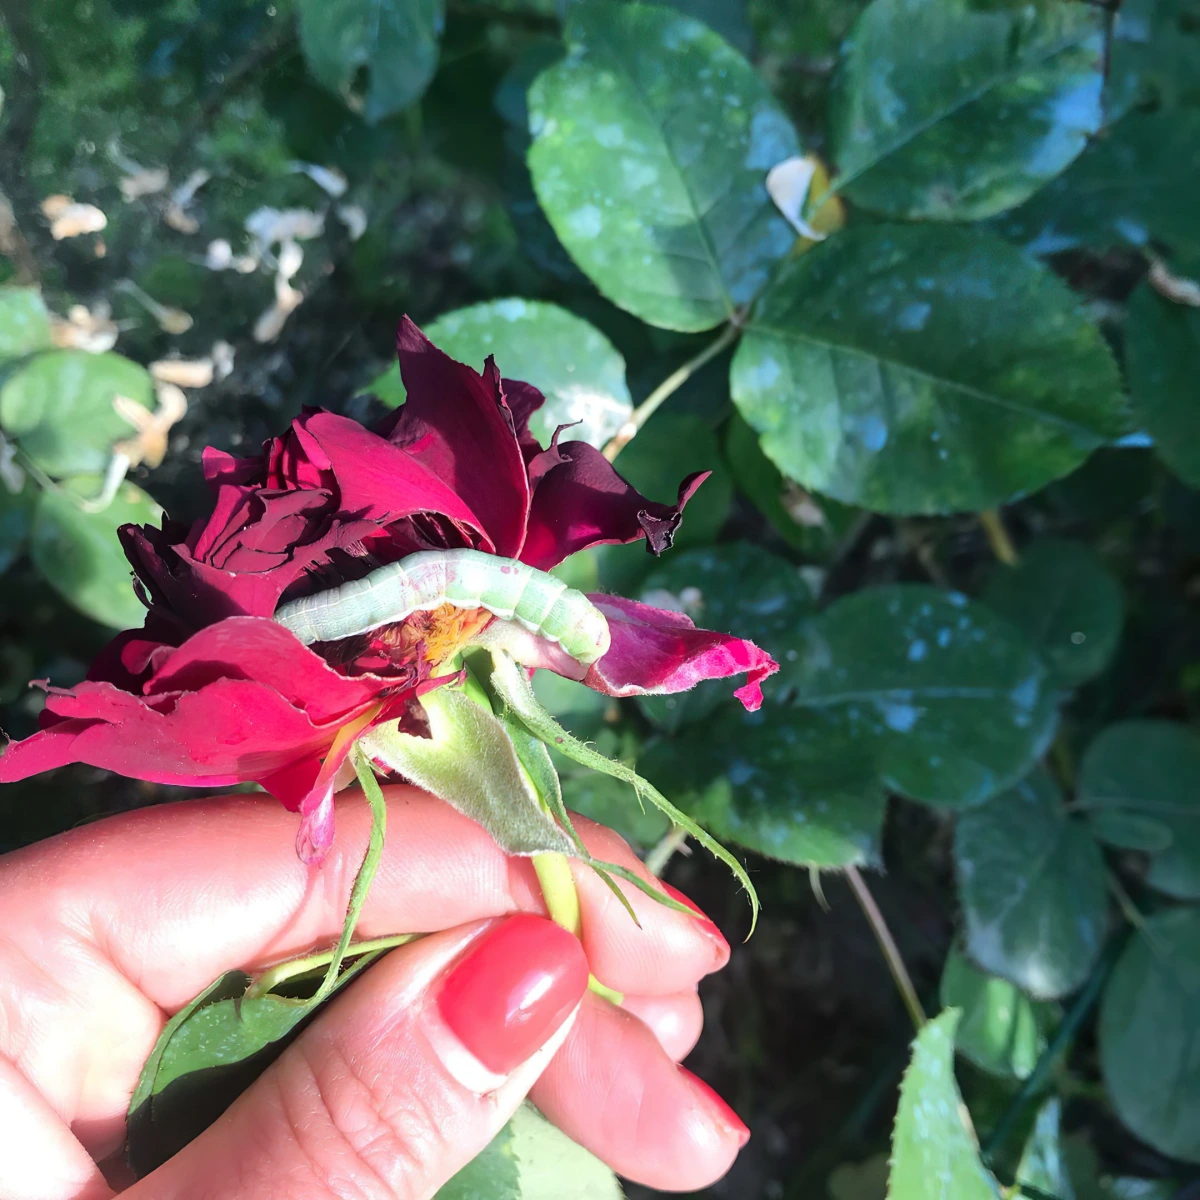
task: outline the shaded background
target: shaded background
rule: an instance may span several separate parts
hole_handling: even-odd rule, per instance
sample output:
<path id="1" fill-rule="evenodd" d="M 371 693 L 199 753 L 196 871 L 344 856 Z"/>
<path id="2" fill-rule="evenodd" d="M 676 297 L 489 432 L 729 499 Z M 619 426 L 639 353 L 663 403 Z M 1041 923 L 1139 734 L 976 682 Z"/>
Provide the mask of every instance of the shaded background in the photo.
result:
<path id="1" fill-rule="evenodd" d="M 588 321 L 619 350 L 633 404 L 713 338 L 649 327 L 604 299 L 572 261 L 538 207 L 526 165 L 526 86 L 563 52 L 555 0 L 449 1 L 428 84 L 395 111 L 372 67 L 347 78 L 350 102 L 319 82 L 320 64 L 304 56 L 292 0 L 0 0 L 0 186 L 14 217 L 1 223 L 0 283 L 36 285 L 59 318 L 58 343 L 92 351 L 107 344 L 142 365 L 174 358 L 211 366 L 212 382 L 187 387 L 188 413 L 170 428 L 161 465 L 135 464 L 128 478 L 176 519 L 204 512 L 200 449 L 252 450 L 308 404 L 367 419 L 401 397 L 374 382 L 389 366 L 396 319 L 407 312 L 422 325 L 473 302 L 516 296 L 551 302 Z M 811 876 L 802 864 L 884 866 L 867 877 L 928 1012 L 936 1011 L 945 962 L 963 927 L 954 860 L 954 810 L 892 797 L 883 818 L 888 779 L 831 778 L 804 758 L 738 766 L 733 751 L 709 764 L 704 752 L 742 737 L 715 689 L 682 701 L 618 704 L 549 685 L 545 698 L 573 729 L 639 764 L 665 792 L 741 845 L 773 852 L 746 856 L 765 909 L 756 937 L 744 945 L 747 910 L 728 874 L 702 854 L 675 853 L 665 875 L 711 913 L 735 947 L 729 969 L 704 985 L 706 1032 L 689 1065 L 729 1098 L 755 1136 L 716 1196 L 870 1198 L 882 1195 L 878 1162 L 855 1166 L 885 1151 L 912 1030 L 866 920 L 836 869 Z M 676 391 L 616 464 L 647 494 L 668 500 L 686 472 L 712 468 L 671 558 L 658 565 L 635 546 L 571 563 L 572 579 L 634 595 L 675 596 L 700 582 L 712 624 L 754 637 L 782 659 L 815 609 L 877 585 L 914 582 L 986 597 L 1045 651 L 1061 564 L 1082 587 L 1056 636 L 1088 635 L 1112 645 L 1069 680 L 1058 740 L 1037 747 L 1068 791 L 1086 746 L 1105 725 L 1131 717 L 1194 721 L 1200 688 L 1200 495 L 1160 463 L 1145 437 L 1101 450 L 1004 514 L 1020 547 L 1055 537 L 1085 548 L 1082 566 L 1051 548 L 1005 599 L 989 541 L 976 516 L 890 516 L 813 495 L 769 465 L 731 402 L 727 350 Z M 28 679 L 74 684 L 112 629 L 78 610 L 109 614 L 127 574 L 113 541 L 42 543 L 21 498 L 0 495 L 0 726 L 14 739 L 33 731 L 40 702 Z M 828 93 L 841 42 L 864 7 L 854 0 L 679 0 L 677 8 L 708 23 L 756 64 L 810 151 L 827 154 Z M 1174 114 L 1173 179 L 1148 186 L 1143 208 L 1168 236 L 1195 222 L 1200 16 L 1185 4 L 1143 7 L 1116 33 L 1123 111 Z M 1117 1116 L 1102 1082 L 1090 1010 L 1048 1086 L 1064 1100 L 1064 1143 L 1079 1161 L 1099 1151 L 1100 1168 L 1079 1167 L 1073 1195 L 1170 1197 L 1194 1169 L 1134 1136 Z M 1136 245 L 1092 234 L 1125 210 L 1093 214 L 1097 189 L 1086 179 L 1054 200 L 1071 219 L 995 218 L 994 228 L 1021 246 L 1056 231 L 1040 248 L 1119 347 L 1129 297 L 1163 244 L 1156 227 Z M 117 810 L 177 799 L 183 792 L 80 768 L 0 789 L 0 850 L 8 850 Z M 567 801 L 652 852 L 669 830 L 613 784 L 566 774 Z M 988 1072 L 964 1058 L 959 1079 L 981 1131 L 1008 1114 L 1029 1067 Z M 1147 845 L 1111 837 L 1109 867 L 1147 913 L 1198 893 L 1148 887 Z M 301 263 L 287 281 L 304 299 L 272 325 L 282 241 L 256 253 L 253 234 L 299 211 Z M 96 206 L 107 218 L 103 230 L 55 238 L 53 195 Z M 1195 384 L 1199 335 L 1194 320 L 1182 343 L 1155 345 L 1152 357 Z M 870 657 L 879 617 L 867 610 L 842 637 Z M 1171 782 L 1172 796 L 1200 795 L 1200 765 L 1190 759 Z M 813 791 L 856 815 L 822 833 Z M 1200 1119 L 1200 1066 L 1180 1083 L 1177 1104 Z M 1078 1182 L 1100 1173 L 1159 1180 L 1141 1191 Z M 717 783 L 747 789 L 736 827 Z M 1174 834 L 1187 850 L 1200 835 L 1200 807 Z M 845 728 L 813 734 L 857 759 Z M 950 741 L 991 735 L 941 717 Z M 919 765 L 935 753 L 920 737 L 900 753 Z M 1171 277 L 1187 281 L 1187 237 Z M 1104 909 L 1095 949 L 1119 919 Z M 623 399 L 619 359 L 607 398 Z M 99 587 L 100 608 L 79 599 L 85 586 Z M 522 352 L 537 360 L 537 327 Z M 506 374 L 504 332 L 493 347 Z"/>

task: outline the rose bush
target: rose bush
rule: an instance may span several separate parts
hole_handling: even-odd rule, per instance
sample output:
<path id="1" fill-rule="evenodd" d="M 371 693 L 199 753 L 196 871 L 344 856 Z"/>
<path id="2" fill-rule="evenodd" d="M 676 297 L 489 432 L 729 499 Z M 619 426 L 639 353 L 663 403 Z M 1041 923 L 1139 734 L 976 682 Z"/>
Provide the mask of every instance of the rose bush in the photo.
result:
<path id="1" fill-rule="evenodd" d="M 71 689 L 48 688 L 40 731 L 0 755 L 0 783 L 77 761 L 159 783 L 219 786 L 255 781 L 303 818 L 297 848 L 307 861 L 320 861 L 333 838 L 333 795 L 346 757 L 357 736 L 386 721 L 420 733 L 414 698 L 450 678 L 437 672 L 492 621 L 491 614 L 442 608 L 343 642 L 308 648 L 271 618 L 280 602 L 357 578 L 417 551 L 470 547 L 547 570 L 588 546 L 644 540 L 655 555 L 669 547 L 687 501 L 707 475 L 702 471 L 682 481 L 675 504 L 650 502 L 626 482 L 594 447 L 578 441 L 541 447 L 527 427 L 544 397 L 528 383 L 504 380 L 490 357 L 482 375 L 442 353 L 406 318 L 400 329 L 397 348 L 408 401 L 374 430 L 327 411 L 307 411 L 257 457 L 240 459 L 209 449 L 202 462 L 213 496 L 213 512 L 189 529 L 167 519 L 160 528 L 125 526 L 120 535 L 148 610 L 144 627 L 119 634 L 95 662 L 86 681 Z M 736 694 L 749 710 L 761 703 L 760 680 L 778 669 L 771 657 L 747 640 L 695 628 L 689 618 L 611 595 L 591 596 L 610 624 L 611 649 L 585 672 L 550 645 L 523 645 L 520 661 L 573 675 L 598 692 L 619 696 L 680 692 L 705 679 L 748 675 Z"/>

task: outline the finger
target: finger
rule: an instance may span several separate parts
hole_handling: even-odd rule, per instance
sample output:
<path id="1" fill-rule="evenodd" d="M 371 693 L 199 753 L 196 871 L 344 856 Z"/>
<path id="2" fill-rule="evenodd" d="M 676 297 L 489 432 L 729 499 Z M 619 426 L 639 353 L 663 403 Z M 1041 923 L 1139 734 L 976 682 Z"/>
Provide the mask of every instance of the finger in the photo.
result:
<path id="1" fill-rule="evenodd" d="M 408 1200 L 429 1197 L 490 1142 L 509 1119 L 564 1038 L 587 987 L 588 966 L 578 940 L 543 917 L 519 915 L 500 922 L 436 935 L 392 953 L 336 1001 L 221 1119 L 174 1158 L 127 1193 L 130 1200 L 191 1200 L 219 1195 L 225 1200 L 258 1200 L 267 1195 L 312 1200 L 351 1196 L 385 1196 Z"/>
<path id="2" fill-rule="evenodd" d="M 0 859 L 0 1004 L 8 1002 L 9 1018 L 0 1028 L 0 1049 L 63 1117 L 89 1152 L 103 1158 L 119 1145 L 130 1095 L 168 1015 L 234 966 L 252 969 L 333 943 L 340 931 L 349 890 L 367 840 L 369 816 L 359 795 L 339 799 L 339 836 L 324 868 L 305 868 L 293 854 L 295 817 L 268 797 L 237 796 L 162 806 L 98 822 Z M 523 910 L 544 911 L 531 864 L 505 856 L 483 829 L 444 803 L 409 787 L 389 787 L 390 830 L 380 868 L 357 931 L 364 938 L 400 932 L 430 931 Z M 702 922 L 634 894 L 640 929 L 590 871 L 579 871 L 585 944 L 610 986 L 635 995 L 687 991 L 728 952 Z M 613 833 L 581 821 L 593 851 L 636 868 L 633 853 Z"/>
<path id="3" fill-rule="evenodd" d="M 667 1055 L 675 1062 L 679 1062 L 689 1054 L 699 1039 L 704 1020 L 703 1007 L 695 990 L 670 996 L 625 996 L 620 1007 L 640 1019 L 651 1031 Z"/>
<path id="4" fill-rule="evenodd" d="M 628 912 L 605 882 L 588 865 L 575 860 L 572 868 L 584 913 L 582 936 L 594 974 L 603 982 L 621 992 L 667 995 L 692 988 L 700 977 L 722 968 L 729 959 L 730 947 L 718 928 L 694 903 L 676 889 L 653 877 L 622 837 L 609 828 L 581 817 L 574 817 L 576 827 L 593 858 L 625 867 L 693 910 L 695 917 L 669 909 L 631 884 L 620 880 L 616 882 L 643 927 L 641 936 L 630 930 Z M 703 942 L 706 952 L 701 959 L 697 943 Z"/>
<path id="5" fill-rule="evenodd" d="M 750 1134 L 728 1106 L 698 1078 L 670 1060 L 647 1025 L 632 1014 L 589 994 L 565 1043 L 531 1091 L 532 1101 L 562 1130 L 625 1177 L 654 1189 L 687 1192 L 708 1186 L 724 1175 Z"/>
<path id="6" fill-rule="evenodd" d="M 296 818 L 267 796 L 236 796 L 161 806 L 110 818 L 8 856 L 3 862 L 0 925 L 29 942 L 27 951 L 36 961 L 64 929 L 95 949 L 155 1005 L 172 1012 L 232 965 L 253 968 L 329 945 L 340 931 L 351 886 L 367 841 L 369 814 L 357 792 L 339 798 L 337 840 L 322 868 L 305 867 L 293 853 Z M 530 861 L 507 857 L 481 827 L 431 796 L 408 787 L 387 787 L 390 827 L 380 868 L 357 930 L 363 939 L 400 932 L 430 932 L 517 911 L 545 911 Z M 587 952 L 597 955 L 598 975 L 615 990 L 643 993 L 684 991 L 723 962 L 728 950 L 716 929 L 659 905 L 626 885 L 642 925 L 638 928 L 588 867 L 577 869 Z M 641 871 L 635 856 L 617 836 L 587 822 L 583 833 L 595 851 Z M 39 899 L 31 919 L 30 896 Z"/>
<path id="7" fill-rule="evenodd" d="M 12 1065 L 0 1057 L 0 1197 L 18 1197 L 29 1200 L 107 1200 L 112 1194 L 95 1163 L 61 1117 Z"/>

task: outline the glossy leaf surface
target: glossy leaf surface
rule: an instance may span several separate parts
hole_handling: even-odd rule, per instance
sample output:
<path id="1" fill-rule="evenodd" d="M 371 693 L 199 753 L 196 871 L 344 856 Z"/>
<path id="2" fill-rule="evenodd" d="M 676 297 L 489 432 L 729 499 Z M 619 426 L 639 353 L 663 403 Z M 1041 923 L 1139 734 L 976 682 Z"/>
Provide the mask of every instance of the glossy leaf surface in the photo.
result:
<path id="1" fill-rule="evenodd" d="M 960 1013 L 952 1008 L 928 1023 L 913 1042 L 912 1057 L 901 1084 L 899 1106 L 893 1131 L 891 1169 L 886 1200 L 998 1200 L 999 1187 L 981 1162 L 978 1143 L 954 1077 L 954 1044 Z"/>
<path id="2" fill-rule="evenodd" d="M 367 122 L 377 122 L 406 108 L 423 93 L 437 66 L 440 36 L 444 19 L 444 0 L 298 0 L 301 42 L 310 71 L 319 82 L 337 94 L 347 95 L 359 72 L 365 69 L 368 79 L 362 110 Z"/>
<path id="3" fill-rule="evenodd" d="M 886 787 L 917 800 L 950 808 L 978 803 L 1022 778 L 1047 743 L 1055 724 L 1055 698 L 1042 665 L 1013 628 L 980 604 L 918 584 L 869 588 L 839 600 L 804 627 L 795 656 L 785 654 L 779 683 L 794 688 L 794 703 L 817 713 L 872 761 Z"/>
<path id="4" fill-rule="evenodd" d="M 796 134 L 761 79 L 738 53 L 702 24 L 663 7 L 603 5 L 572 6 L 566 26 L 568 57 L 539 77 L 529 94 L 532 145 L 529 162 L 540 204 L 575 261 L 608 298 L 654 326 L 695 331 L 716 327 L 753 298 L 766 282 L 772 265 L 788 251 L 796 236 L 766 195 L 765 175 L 773 165 L 800 152 Z"/>
<path id="5" fill-rule="evenodd" d="M 1015 206 L 1067 167 L 1102 123 L 1104 15 L 1089 6 L 1053 0 L 1037 5 L 976 5 L 967 0 L 873 0 L 845 41 L 831 113 L 833 157 L 840 174 L 839 185 L 854 202 L 895 217 L 953 220 L 981 219 Z"/>
<path id="6" fill-rule="evenodd" d="M 531 417 L 530 429 L 543 445 L 548 445 L 557 426 L 566 425 L 560 440 L 583 440 L 601 448 L 620 428 L 632 410 L 622 357 L 608 339 L 589 323 L 562 308 L 544 302 L 512 298 L 487 302 L 446 314 L 423 329 L 429 339 L 451 356 L 481 371 L 487 355 L 494 355 L 503 377 L 532 383 L 546 396 L 546 404 Z M 402 404 L 405 395 L 398 366 L 393 366 L 367 389 L 391 405 Z"/>
<path id="7" fill-rule="evenodd" d="M 1044 538 L 1024 548 L 1017 567 L 996 566 L 989 578 L 982 598 L 992 609 L 1012 622 L 1043 655 L 1058 686 L 1072 688 L 1103 672 L 1116 650 L 1123 622 L 1123 601 L 1120 586 L 1091 549 L 1083 543 Z"/>
<path id="8" fill-rule="evenodd" d="M 733 397 L 743 417 L 759 432 L 764 452 L 793 480 L 844 502 L 895 514 L 979 511 L 1040 487 L 1078 467 L 1094 449 L 1124 432 L 1126 424 L 1116 366 L 1097 329 L 1085 319 L 1063 283 L 1003 243 L 973 231 L 947 228 L 880 226 L 848 230 L 786 265 L 764 297 L 736 353 L 732 370 Z"/>
<path id="9" fill-rule="evenodd" d="M 0 424 L 43 471 L 55 477 L 103 472 L 110 458 L 113 442 L 133 436 L 134 429 L 113 410 L 113 397 L 124 396 L 148 408 L 155 407 L 154 388 L 147 370 L 116 353 L 92 354 L 77 350 L 57 350 L 40 354 L 18 367 L 0 386 Z"/>
<path id="10" fill-rule="evenodd" d="M 48 583 L 73 606 L 94 620 L 117 629 L 141 626 L 146 610 L 134 591 L 131 569 L 117 538 L 117 529 L 125 523 L 154 524 L 161 518 L 161 509 L 148 495 L 128 481 L 120 486 L 111 504 L 101 512 L 88 512 L 81 509 L 79 496 L 69 489 L 42 492 L 37 502 L 30 534 L 30 555 Z M 83 494 L 94 494 L 100 481 L 80 476 Z"/>
<path id="11" fill-rule="evenodd" d="M 954 850 L 969 956 L 985 970 L 1011 981 L 1033 996 L 1050 999 L 1068 994 L 1083 983 L 1101 949 L 1106 928 L 1107 906 L 1104 859 L 1087 823 L 1066 813 L 1061 795 L 1049 776 L 1039 770 L 1010 790 L 958 817 Z"/>
<path id="12" fill-rule="evenodd" d="M 1088 748 L 1079 773 L 1079 804 L 1088 814 L 1097 836 L 1113 845 L 1151 854 L 1147 881 L 1157 889 L 1182 899 L 1200 899 L 1200 736 L 1187 727 L 1170 721 L 1136 720 L 1109 726 Z"/>
<path id="13" fill-rule="evenodd" d="M 1100 1052 L 1105 1081 L 1119 1117 L 1139 1137 L 1163 1153 L 1192 1163 L 1200 1161 L 1200 909 L 1181 908 L 1154 914 L 1129 943 L 1115 969 L 1103 998 L 1099 1023 Z"/>

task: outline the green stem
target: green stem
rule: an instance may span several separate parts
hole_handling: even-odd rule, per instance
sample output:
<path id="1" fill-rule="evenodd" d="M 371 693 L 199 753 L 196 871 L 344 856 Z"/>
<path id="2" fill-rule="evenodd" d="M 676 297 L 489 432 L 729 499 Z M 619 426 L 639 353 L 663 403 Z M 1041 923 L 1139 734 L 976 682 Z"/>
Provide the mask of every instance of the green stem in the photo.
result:
<path id="1" fill-rule="evenodd" d="M 246 992 L 246 998 L 266 995 L 288 980 L 315 970 L 330 963 L 336 951 L 328 950 L 319 953 L 278 963 L 258 976 Z M 398 947 L 425 936 L 424 934 L 399 934 L 352 943 L 346 948 L 345 957 L 357 957 Z"/>
<path id="2" fill-rule="evenodd" d="M 356 743 L 349 752 L 361 787 L 370 807 L 372 820 L 368 846 L 353 884 L 341 937 L 332 954 L 326 975 L 312 1001 L 314 1007 L 327 997 L 333 990 L 362 908 L 378 868 L 384 845 L 387 815 L 386 803 L 374 772 L 365 755 Z"/>
<path id="3" fill-rule="evenodd" d="M 1041 1055 L 1033 1070 L 1007 1108 L 983 1145 L 982 1154 L 986 1164 L 1004 1144 L 1024 1108 L 1043 1090 L 1058 1062 L 1069 1046 L 1096 1002 L 1127 940 L 1128 931 L 1124 931 L 1110 940 L 1086 984 L 1079 993 L 1053 1038 Z"/>
<path id="4" fill-rule="evenodd" d="M 680 826 L 674 824 L 665 836 L 646 854 L 645 863 L 647 870 L 656 877 L 661 877 L 674 854 L 683 848 L 687 840 L 688 832 Z"/>
<path id="5" fill-rule="evenodd" d="M 629 418 L 603 449 L 603 456 L 612 463 L 622 450 L 637 434 L 645 423 L 662 404 L 702 367 L 734 342 L 741 333 L 741 326 L 735 322 L 730 322 L 718 338 L 670 375 L 632 412 Z"/>
<path id="6" fill-rule="evenodd" d="M 979 513 L 979 519 L 995 557 L 1003 564 L 1014 568 L 1019 562 L 1019 555 L 1003 522 L 1000 512 L 995 509 L 989 509 Z"/>
<path id="7" fill-rule="evenodd" d="M 576 887 L 567 856 L 558 852 L 545 852 L 533 856 L 533 864 L 551 919 L 578 938 L 581 932 L 581 911 Z"/>
<path id="8" fill-rule="evenodd" d="M 870 925 L 886 961 L 900 995 L 916 1030 L 920 1032 L 926 1022 L 927 1018 L 901 955 L 881 912 L 857 868 L 852 865 L 846 868 L 846 876 L 861 908 Z"/>

